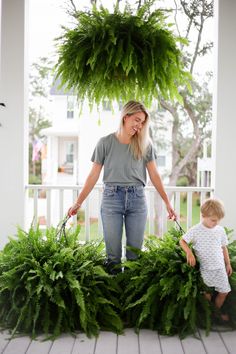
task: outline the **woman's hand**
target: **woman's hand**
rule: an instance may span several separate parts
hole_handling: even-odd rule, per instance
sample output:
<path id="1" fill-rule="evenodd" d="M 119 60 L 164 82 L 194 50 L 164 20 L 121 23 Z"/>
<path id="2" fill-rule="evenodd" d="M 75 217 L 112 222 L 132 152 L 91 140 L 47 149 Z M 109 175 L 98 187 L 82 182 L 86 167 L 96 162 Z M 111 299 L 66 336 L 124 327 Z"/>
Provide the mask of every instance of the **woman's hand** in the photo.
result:
<path id="1" fill-rule="evenodd" d="M 168 218 L 172 220 L 176 220 L 177 219 L 177 215 L 169 202 L 168 204 L 167 202 L 166 207 L 168 214 Z"/>
<path id="2" fill-rule="evenodd" d="M 81 205 L 76 202 L 71 208 L 69 208 L 68 212 L 68 216 L 70 217 L 76 215 Z"/>

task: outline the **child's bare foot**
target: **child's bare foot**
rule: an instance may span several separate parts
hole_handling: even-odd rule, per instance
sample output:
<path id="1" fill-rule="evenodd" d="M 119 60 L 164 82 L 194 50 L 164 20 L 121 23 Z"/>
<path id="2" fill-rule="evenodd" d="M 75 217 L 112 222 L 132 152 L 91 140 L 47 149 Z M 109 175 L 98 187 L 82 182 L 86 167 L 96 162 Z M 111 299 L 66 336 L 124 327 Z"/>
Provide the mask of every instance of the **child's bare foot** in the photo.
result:
<path id="1" fill-rule="evenodd" d="M 220 316 L 222 321 L 227 322 L 229 321 L 229 317 L 228 314 L 221 314 Z"/>

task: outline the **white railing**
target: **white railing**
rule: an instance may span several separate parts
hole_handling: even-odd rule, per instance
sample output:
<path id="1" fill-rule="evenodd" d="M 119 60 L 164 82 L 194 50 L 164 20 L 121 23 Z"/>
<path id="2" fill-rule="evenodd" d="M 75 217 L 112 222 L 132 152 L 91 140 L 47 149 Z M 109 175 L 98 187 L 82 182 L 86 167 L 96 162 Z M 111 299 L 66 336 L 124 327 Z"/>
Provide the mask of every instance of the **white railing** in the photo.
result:
<path id="1" fill-rule="evenodd" d="M 68 208 L 72 205 L 83 186 L 78 185 L 74 186 L 62 185 L 27 185 L 26 188 L 26 228 L 33 222 L 35 226 L 39 223 L 40 227 L 46 227 L 55 226 L 64 218 L 67 213 Z M 188 230 L 196 220 L 196 206 L 193 205 L 197 199 L 198 205 L 203 203 L 201 202 L 208 197 L 213 195 L 213 189 L 206 187 L 175 187 L 165 186 L 166 191 L 170 196 L 172 204 L 178 216 L 180 216 L 180 223 Z M 147 234 L 155 234 L 157 224 L 158 226 L 158 234 L 160 235 L 167 231 L 170 225 L 167 216 L 165 206 L 161 199 L 157 194 L 153 186 L 145 187 L 148 204 L 148 213 Z M 97 237 L 102 235 L 102 227 L 100 215 L 100 207 L 102 195 L 102 185 L 96 185 L 83 204 L 81 209 L 84 214 L 83 229 L 85 241 L 91 239 L 91 220 L 95 220 Z M 77 216 L 73 216 L 69 222 L 70 226 L 77 227 Z M 200 214 L 198 210 L 198 217 L 200 220 Z M 158 215 L 156 215 L 156 210 L 158 210 Z"/>

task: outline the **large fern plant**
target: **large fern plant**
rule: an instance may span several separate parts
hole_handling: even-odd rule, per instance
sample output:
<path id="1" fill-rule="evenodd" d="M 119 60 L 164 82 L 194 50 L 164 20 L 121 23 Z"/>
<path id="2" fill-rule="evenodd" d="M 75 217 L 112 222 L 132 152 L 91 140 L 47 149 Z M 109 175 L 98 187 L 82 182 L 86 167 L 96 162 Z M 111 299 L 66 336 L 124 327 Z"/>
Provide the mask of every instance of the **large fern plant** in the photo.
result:
<path id="1" fill-rule="evenodd" d="M 214 305 L 214 302 L 209 303 L 204 296 L 205 291 L 212 292 L 212 289 L 207 288 L 204 284 L 200 275 L 199 266 L 193 268 L 186 264 L 186 257 L 179 244 L 181 232 L 172 228 L 162 239 L 151 237 L 146 240 L 144 252 L 136 250 L 139 257 L 136 261 L 126 262 L 126 272 L 117 279 L 121 287 L 126 288 L 122 295 L 123 311 L 122 315 L 124 323 L 137 328 L 137 329 L 144 328 L 156 329 L 160 333 L 167 335 L 179 334 L 182 338 L 191 333 L 195 333 L 199 327 L 205 328 L 207 335 L 214 324 L 219 324 L 229 326 L 236 329 L 236 306 L 235 302 L 236 286 L 236 241 L 229 244 L 229 252 L 233 270 L 233 275 L 229 278 L 232 290 L 228 296 L 224 305 L 224 311 L 230 315 L 230 322 L 223 323 L 218 316 L 218 312 Z"/>
<path id="2" fill-rule="evenodd" d="M 124 320 L 137 328 L 144 328 L 157 329 L 161 334 L 172 335 L 177 333 L 181 336 L 191 333 L 195 333 L 199 325 L 204 325 L 209 332 L 211 324 L 211 309 L 209 304 L 205 299 L 203 295 L 204 285 L 201 279 L 199 270 L 191 267 L 187 265 L 185 257 L 179 245 L 180 233 L 173 229 L 161 239 L 154 237 L 150 237 L 146 242 L 146 247 L 145 251 L 139 251 L 139 259 L 135 262 L 126 262 L 127 278 L 120 279 L 121 283 L 126 284 L 123 296 L 124 302 Z"/>
<path id="3" fill-rule="evenodd" d="M 147 104 L 161 96 L 165 98 L 177 98 L 181 99 L 178 93 L 179 86 L 188 83 L 189 76 L 183 69 L 182 56 L 177 44 L 181 39 L 176 37 L 171 31 L 170 26 L 165 23 L 166 18 L 162 10 L 150 11 L 151 1 L 139 8 L 136 12 L 127 5 L 122 13 L 116 5 L 113 14 L 103 7 L 98 8 L 94 6 L 91 11 L 85 12 L 80 11 L 75 14 L 76 26 L 72 29 L 65 28 L 64 34 L 59 40 L 58 50 L 59 58 L 56 67 L 57 76 L 65 88 L 74 90 L 75 94 L 81 99 L 88 98 L 91 103 L 99 103 L 105 99 L 123 101 L 134 98 L 142 101 Z"/>
<path id="4" fill-rule="evenodd" d="M 12 334 L 19 332 L 30 333 L 33 337 L 38 333 L 42 332 L 49 335 L 56 336 L 64 332 L 72 332 L 76 330 L 82 330 L 89 336 L 98 334 L 100 328 L 108 328 L 120 333 L 122 329 L 122 323 L 116 312 L 118 304 L 117 287 L 112 278 L 103 270 L 104 256 L 104 245 L 100 242 L 92 242 L 81 245 L 78 241 L 78 231 L 68 230 L 66 240 L 64 237 L 58 238 L 56 229 L 50 227 L 46 232 L 46 236 L 38 227 L 35 231 L 32 227 L 27 233 L 19 228 L 17 238 L 12 238 L 0 254 L 0 327 L 12 329 Z"/>
<path id="5" fill-rule="evenodd" d="M 45 233 L 38 229 L 30 228 L 29 233 L 19 229 L 17 237 L 11 239 L 0 253 L 0 327 L 12 329 L 12 335 L 19 332 L 28 333 L 33 337 L 42 332 L 54 337 L 64 332 L 70 332 L 81 330 L 89 336 L 98 334 L 101 328 L 121 333 L 123 325 L 128 327 L 156 329 L 160 333 L 169 335 L 178 334 L 183 337 L 189 333 L 195 333 L 198 327 L 205 327 L 208 334 L 213 322 L 214 307 L 205 298 L 203 293 L 206 289 L 202 281 L 198 268 L 193 268 L 187 265 L 185 255 L 179 245 L 180 233 L 174 229 L 169 231 L 163 238 L 149 237 L 145 243 L 145 249 L 141 251 L 133 250 L 139 254 L 136 260 L 126 262 L 124 271 L 116 276 L 109 275 L 104 267 L 105 254 L 103 242 L 88 242 L 82 245 L 79 241 L 79 230 L 69 230 L 59 238 L 55 228 L 48 228 Z M 224 308 L 230 315 L 230 323 L 235 329 L 236 325 L 236 306 L 235 302 L 236 290 L 236 240 L 229 245 L 229 252 L 234 272 L 230 279 L 232 290 L 226 301 Z"/>

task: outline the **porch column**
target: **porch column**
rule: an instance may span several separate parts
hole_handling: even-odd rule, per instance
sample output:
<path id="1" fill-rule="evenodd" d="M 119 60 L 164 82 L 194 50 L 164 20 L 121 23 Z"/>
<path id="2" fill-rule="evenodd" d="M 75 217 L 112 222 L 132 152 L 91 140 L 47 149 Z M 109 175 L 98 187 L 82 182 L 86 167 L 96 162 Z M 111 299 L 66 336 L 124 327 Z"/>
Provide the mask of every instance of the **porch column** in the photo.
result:
<path id="1" fill-rule="evenodd" d="M 26 37 L 27 31 L 26 27 L 28 22 L 28 0 L 0 0 L 1 10 L 1 18 L 0 22 L 1 26 L 0 37 L 0 102 L 4 103 L 6 107 L 0 107 L 0 180 L 0 249 L 6 244 L 9 235 L 15 234 L 17 224 L 24 228 L 24 222 L 25 196 L 24 187 L 27 181 L 28 171 L 27 173 L 28 160 L 27 162 L 28 141 L 27 137 L 28 133 L 27 123 L 28 119 L 27 102 L 27 83 L 28 79 L 27 60 L 27 42 Z"/>
<path id="2" fill-rule="evenodd" d="M 213 185 L 215 188 L 215 195 L 220 198 L 225 203 L 226 215 L 222 225 L 234 229 L 234 239 L 236 236 L 236 94 L 236 43 L 235 39 L 236 31 L 236 0 L 215 0 L 215 27 L 216 31 L 215 52 L 215 91 L 213 97 L 214 126 L 213 137 L 213 152 L 215 171 L 213 178 Z"/>

